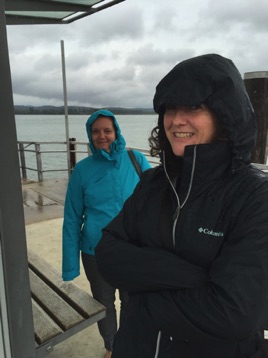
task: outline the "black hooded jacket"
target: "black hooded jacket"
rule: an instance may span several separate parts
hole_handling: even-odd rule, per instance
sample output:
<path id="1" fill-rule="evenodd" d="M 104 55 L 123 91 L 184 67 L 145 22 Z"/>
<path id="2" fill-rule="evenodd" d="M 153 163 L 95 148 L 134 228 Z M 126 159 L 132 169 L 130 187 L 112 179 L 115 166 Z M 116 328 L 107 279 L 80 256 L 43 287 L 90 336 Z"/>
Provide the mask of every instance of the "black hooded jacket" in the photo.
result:
<path id="1" fill-rule="evenodd" d="M 100 272 L 111 285 L 127 291 L 131 294 L 128 314 L 116 336 L 113 358 L 250 358 L 261 349 L 264 325 L 268 320 L 267 300 L 268 294 L 268 181 L 265 175 L 250 164 L 250 153 L 255 142 L 256 127 L 254 114 L 240 75 L 231 61 L 213 53 L 179 63 L 157 86 L 153 104 L 161 122 L 164 104 L 190 106 L 206 103 L 229 134 L 229 141 L 195 145 L 186 147 L 179 174 L 180 178 L 179 186 L 175 189 L 166 172 L 164 156 L 162 165 L 145 172 L 133 195 L 128 199 L 122 211 L 103 231 L 103 237 L 96 249 L 96 257 Z"/>

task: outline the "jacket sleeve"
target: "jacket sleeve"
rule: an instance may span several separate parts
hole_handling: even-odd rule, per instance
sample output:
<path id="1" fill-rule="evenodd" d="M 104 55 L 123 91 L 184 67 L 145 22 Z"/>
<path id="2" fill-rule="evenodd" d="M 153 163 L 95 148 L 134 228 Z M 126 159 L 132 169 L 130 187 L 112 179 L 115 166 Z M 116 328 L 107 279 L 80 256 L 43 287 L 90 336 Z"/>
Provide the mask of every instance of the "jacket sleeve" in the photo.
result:
<path id="1" fill-rule="evenodd" d="M 204 284 L 207 278 L 207 272 L 203 269 L 180 258 L 173 253 L 160 248 L 150 247 L 140 247 L 135 238 L 136 199 L 138 201 L 140 184 L 138 184 L 132 196 L 127 200 L 122 210 L 116 218 L 104 229 L 102 238 L 95 250 L 95 254 L 99 270 L 107 282 L 113 286 L 127 291 L 131 293 L 149 291 L 157 291 L 167 289 L 186 288 L 196 287 Z"/>
<path id="2" fill-rule="evenodd" d="M 136 189 L 133 196 L 129 199 L 121 213 L 103 232 L 103 238 L 96 250 L 98 267 L 105 279 L 116 287 L 126 289 L 134 295 L 139 295 L 139 302 L 143 303 L 147 317 L 158 329 L 166 334 L 186 341 L 211 339 L 242 340 L 263 327 L 264 323 L 268 318 L 267 307 L 268 283 L 268 190 L 266 182 L 264 186 L 248 195 L 242 209 L 236 214 L 232 230 L 228 233 L 220 253 L 212 264 L 208 273 L 165 250 L 147 247 L 139 247 L 132 235 L 135 231 L 135 199 L 140 183 Z"/>
<path id="3" fill-rule="evenodd" d="M 72 280 L 80 274 L 80 236 L 81 228 L 83 221 L 84 204 L 83 199 L 83 191 L 80 178 L 79 172 L 76 167 L 75 168 L 72 174 L 68 185 L 64 208 L 64 217 L 62 235 L 62 277 L 64 281 L 68 281 Z"/>
<path id="4" fill-rule="evenodd" d="M 215 339 L 242 340 L 258 330 L 263 329 L 264 325 L 268 318 L 267 307 L 268 299 L 268 192 L 267 183 L 265 189 L 257 190 L 248 197 L 241 212 L 236 215 L 235 223 L 222 248 L 220 253 L 211 266 L 207 283 L 200 287 L 180 290 L 164 290 L 160 292 L 142 293 L 142 300 L 149 317 L 160 330 L 184 340 L 199 339 L 203 340 L 207 337 L 215 337 Z"/>

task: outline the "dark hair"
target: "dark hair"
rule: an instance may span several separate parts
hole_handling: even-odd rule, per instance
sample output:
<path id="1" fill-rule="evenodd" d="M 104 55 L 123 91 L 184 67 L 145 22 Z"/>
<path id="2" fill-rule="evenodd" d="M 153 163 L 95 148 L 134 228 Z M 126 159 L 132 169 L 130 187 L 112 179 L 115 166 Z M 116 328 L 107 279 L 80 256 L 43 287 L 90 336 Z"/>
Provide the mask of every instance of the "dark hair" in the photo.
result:
<path id="1" fill-rule="evenodd" d="M 172 148 L 168 139 L 165 132 L 163 121 L 164 112 L 159 114 L 158 125 L 152 129 L 150 137 L 148 138 L 151 156 L 154 157 L 159 156 L 161 163 L 163 160 L 163 153 L 164 151 L 166 167 L 172 178 L 176 175 L 177 171 L 178 162 L 181 162 L 181 158 L 176 156 L 173 152 Z"/>
<path id="2" fill-rule="evenodd" d="M 159 117 L 158 121 L 158 125 L 152 129 L 150 137 L 148 138 L 150 150 L 150 153 L 152 157 L 160 156 L 161 153 L 165 148 L 168 144 L 168 141 L 164 130 L 163 121 Z"/>

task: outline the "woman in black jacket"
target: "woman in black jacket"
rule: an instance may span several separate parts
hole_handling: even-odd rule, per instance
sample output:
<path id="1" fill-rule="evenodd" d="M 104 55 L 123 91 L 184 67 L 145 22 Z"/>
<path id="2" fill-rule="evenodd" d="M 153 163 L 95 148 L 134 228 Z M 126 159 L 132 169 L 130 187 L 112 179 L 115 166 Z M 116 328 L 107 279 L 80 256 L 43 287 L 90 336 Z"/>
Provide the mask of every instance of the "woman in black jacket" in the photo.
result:
<path id="1" fill-rule="evenodd" d="M 267 176 L 250 164 L 250 155 L 256 140 L 256 127 L 255 116 L 242 79 L 232 61 L 216 54 L 209 54 L 186 60 L 175 66 L 158 84 L 154 99 L 154 109 L 159 114 L 158 125 L 153 131 L 150 139 L 151 153 L 161 157 L 161 165 L 144 173 L 140 182 L 120 213 L 104 230 L 102 239 L 96 249 L 96 258 L 101 274 L 111 285 L 130 292 L 130 301 L 127 316 L 116 337 L 112 358 L 236 358 L 257 357 L 262 348 L 264 326 L 268 319 L 268 183 Z"/>

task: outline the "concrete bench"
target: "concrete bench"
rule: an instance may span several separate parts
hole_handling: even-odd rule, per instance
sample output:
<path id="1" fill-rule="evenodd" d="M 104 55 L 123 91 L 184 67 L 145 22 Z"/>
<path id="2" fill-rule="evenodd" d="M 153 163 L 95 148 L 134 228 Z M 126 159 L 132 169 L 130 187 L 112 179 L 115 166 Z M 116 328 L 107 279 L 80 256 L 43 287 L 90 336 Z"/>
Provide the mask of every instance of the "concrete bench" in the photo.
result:
<path id="1" fill-rule="evenodd" d="M 54 346 L 92 324 L 104 318 L 106 314 L 106 310 L 104 306 L 97 301 L 73 282 L 66 282 L 62 281 L 60 274 L 51 267 L 47 262 L 37 255 L 32 252 L 28 251 L 29 270 L 32 301 L 34 327 L 36 347 L 36 357 L 40 358 L 45 356 L 52 351 Z"/>

